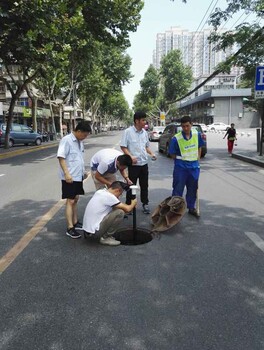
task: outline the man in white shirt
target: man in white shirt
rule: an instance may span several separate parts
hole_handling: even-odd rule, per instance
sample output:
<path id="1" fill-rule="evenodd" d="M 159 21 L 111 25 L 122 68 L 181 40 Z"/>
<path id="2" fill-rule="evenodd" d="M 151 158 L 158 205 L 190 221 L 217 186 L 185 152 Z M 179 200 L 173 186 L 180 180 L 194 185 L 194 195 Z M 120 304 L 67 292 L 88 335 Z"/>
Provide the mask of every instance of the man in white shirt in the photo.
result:
<path id="1" fill-rule="evenodd" d="M 156 160 L 156 156 L 152 151 L 149 146 L 149 142 L 148 135 L 145 129 L 146 121 L 146 113 L 139 111 L 134 114 L 134 125 L 126 129 L 123 135 L 120 145 L 122 151 L 126 154 L 131 156 L 132 160 L 132 165 L 128 167 L 128 172 L 129 178 L 136 186 L 137 180 L 139 180 L 140 190 L 140 197 L 143 207 L 143 211 L 145 214 L 149 214 L 150 210 L 148 206 L 149 201 L 148 194 L 148 154 L 151 156 L 152 160 Z M 131 193 L 127 192 L 126 203 L 130 204 L 131 197 Z"/>
<path id="2" fill-rule="evenodd" d="M 133 184 L 129 178 L 126 169 L 128 166 L 132 165 L 132 160 L 130 156 L 123 153 L 115 149 L 102 149 L 94 154 L 90 161 L 91 171 L 92 176 L 96 189 L 97 190 L 105 186 L 109 187 L 113 182 L 117 180 L 116 175 L 118 169 L 121 175 L 129 186 Z"/>
<path id="3" fill-rule="evenodd" d="M 128 213 L 133 210 L 137 203 L 137 199 L 132 199 L 130 205 L 120 202 L 119 198 L 128 185 L 120 181 L 116 181 L 111 184 L 109 188 L 98 189 L 88 203 L 86 207 L 83 219 L 83 224 L 84 236 L 93 235 L 100 237 L 100 243 L 106 245 L 115 246 L 120 244 L 121 242 L 115 239 L 113 235 L 122 221 L 124 216 L 124 212 Z"/>
<path id="4" fill-rule="evenodd" d="M 57 153 L 57 157 L 60 165 L 59 174 L 62 184 L 62 198 L 66 200 L 66 210 L 65 210 L 67 225 L 66 235 L 72 238 L 79 238 L 82 236 L 76 231 L 82 229 L 82 224 L 78 222 L 77 203 L 80 195 L 84 194 L 83 185 L 83 179 L 87 177 L 85 171 L 83 155 L 84 153 L 84 148 L 83 141 L 91 132 L 90 124 L 86 121 L 81 121 L 76 127 L 73 132 L 65 136 L 61 139 Z"/>

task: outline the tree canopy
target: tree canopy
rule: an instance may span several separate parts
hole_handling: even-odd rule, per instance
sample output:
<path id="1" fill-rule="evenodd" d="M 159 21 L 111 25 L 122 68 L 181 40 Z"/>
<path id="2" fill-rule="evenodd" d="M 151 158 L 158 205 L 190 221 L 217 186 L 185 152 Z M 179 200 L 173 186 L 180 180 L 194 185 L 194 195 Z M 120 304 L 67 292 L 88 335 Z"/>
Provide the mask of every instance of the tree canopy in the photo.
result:
<path id="1" fill-rule="evenodd" d="M 181 58 L 181 54 L 179 50 L 171 50 L 161 61 L 161 66 L 159 70 L 155 69 L 153 65 L 150 65 L 143 78 L 140 82 L 140 90 L 134 99 L 134 108 L 142 110 L 153 116 L 158 115 L 160 111 L 165 111 L 169 109 L 169 103 L 173 100 L 180 97 L 188 91 L 192 81 L 192 72 L 190 67 L 184 65 Z"/>
<path id="2" fill-rule="evenodd" d="M 124 54 L 126 48 L 130 45 L 128 36 L 130 31 L 135 31 L 140 21 L 140 12 L 143 6 L 142 0 L 51 0 L 17 0 L 17 1 L 0 1 L 0 65 L 6 67 L 7 72 L 10 65 L 18 65 L 20 73 L 19 79 L 13 77 L 9 70 L 10 76 L 17 88 L 15 94 L 7 79 L 0 75 L 0 79 L 7 85 L 12 95 L 12 99 L 9 110 L 7 130 L 7 136 L 12 119 L 12 108 L 26 86 L 37 78 L 47 80 L 49 86 L 53 86 L 53 93 L 64 90 L 67 97 L 75 85 L 81 87 L 82 80 L 94 82 L 95 77 L 99 77 L 99 85 L 102 86 L 102 80 L 114 89 L 130 79 L 130 58 Z M 93 85 L 93 94 L 98 89 Z M 104 51 L 104 59 L 101 58 Z"/>

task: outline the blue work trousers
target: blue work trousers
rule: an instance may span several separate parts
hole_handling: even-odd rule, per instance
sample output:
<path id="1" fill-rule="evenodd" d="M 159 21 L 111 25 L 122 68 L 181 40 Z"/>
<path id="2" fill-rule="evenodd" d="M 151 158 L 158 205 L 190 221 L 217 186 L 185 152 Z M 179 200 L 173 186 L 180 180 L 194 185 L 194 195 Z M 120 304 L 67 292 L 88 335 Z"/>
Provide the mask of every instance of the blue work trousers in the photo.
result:
<path id="1" fill-rule="evenodd" d="M 173 178 L 173 188 L 172 195 L 175 196 L 180 196 L 182 197 L 185 186 L 187 190 L 186 194 L 186 198 L 187 208 L 190 209 L 194 209 L 196 200 L 198 185 L 199 176 L 200 172 L 200 168 L 184 168 L 174 167 Z"/>

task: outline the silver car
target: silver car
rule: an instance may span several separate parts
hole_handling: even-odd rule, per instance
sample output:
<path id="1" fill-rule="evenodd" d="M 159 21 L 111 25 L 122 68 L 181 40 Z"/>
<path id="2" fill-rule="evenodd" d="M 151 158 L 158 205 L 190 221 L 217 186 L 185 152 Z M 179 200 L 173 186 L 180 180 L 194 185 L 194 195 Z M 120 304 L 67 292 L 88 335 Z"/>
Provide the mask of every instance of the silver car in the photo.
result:
<path id="1" fill-rule="evenodd" d="M 148 134 L 149 136 L 149 141 L 158 141 L 165 128 L 164 126 L 155 126 L 151 131 L 150 130 Z"/>

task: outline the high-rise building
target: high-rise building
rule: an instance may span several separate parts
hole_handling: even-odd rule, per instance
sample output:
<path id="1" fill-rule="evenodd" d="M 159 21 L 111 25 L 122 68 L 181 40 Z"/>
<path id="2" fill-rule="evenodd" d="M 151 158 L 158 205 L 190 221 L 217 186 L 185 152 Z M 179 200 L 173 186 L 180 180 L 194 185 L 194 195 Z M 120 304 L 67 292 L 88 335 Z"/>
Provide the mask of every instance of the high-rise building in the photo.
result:
<path id="1" fill-rule="evenodd" d="M 156 48 L 153 53 L 153 64 L 158 70 L 160 67 L 161 59 L 172 50 L 177 49 L 181 51 L 183 63 L 190 66 L 193 72 L 193 77 L 197 78 L 203 75 L 210 75 L 214 71 L 216 66 L 221 62 L 225 61 L 227 57 L 231 55 L 234 49 L 230 48 L 224 51 L 222 50 L 217 51 L 214 44 L 209 42 L 208 38 L 211 32 L 211 29 L 205 29 L 201 31 L 192 32 L 186 29 L 183 29 L 179 27 L 172 27 L 164 33 L 158 33 L 156 39 Z"/>

